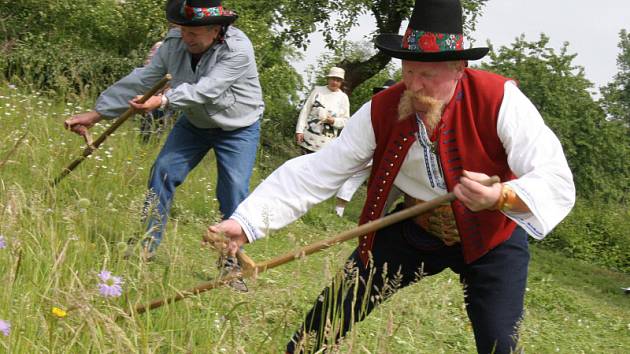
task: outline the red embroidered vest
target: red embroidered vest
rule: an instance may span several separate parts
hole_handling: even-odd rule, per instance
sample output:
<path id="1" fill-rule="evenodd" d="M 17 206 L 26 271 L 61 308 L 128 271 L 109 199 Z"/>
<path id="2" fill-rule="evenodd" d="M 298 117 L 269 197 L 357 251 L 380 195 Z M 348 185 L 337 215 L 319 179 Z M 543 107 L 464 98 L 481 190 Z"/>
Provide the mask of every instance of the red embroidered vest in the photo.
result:
<path id="1" fill-rule="evenodd" d="M 437 140 L 436 145 L 448 191 L 452 191 L 453 187 L 457 184 L 464 169 L 489 175 L 498 175 L 503 182 L 515 178 L 508 166 L 506 154 L 497 134 L 497 119 L 503 96 L 505 83 L 508 79 L 495 74 L 467 68 L 457 86 L 453 97 L 446 107 L 441 120 L 432 136 L 433 141 Z M 368 184 L 367 199 L 360 218 L 360 225 L 381 217 L 384 211 L 385 203 L 407 152 L 416 139 L 417 127 L 416 120 L 412 118 L 399 121 L 397 108 L 400 98 L 405 88 L 404 84 L 400 83 L 372 97 L 371 118 L 376 140 L 376 147 L 371 175 Z M 510 237 L 516 224 L 498 211 L 488 211 L 472 212 L 457 200 L 451 204 L 462 242 L 463 255 L 466 263 L 471 263 Z M 374 232 L 360 237 L 359 254 L 363 264 L 367 265 L 374 238 Z"/>

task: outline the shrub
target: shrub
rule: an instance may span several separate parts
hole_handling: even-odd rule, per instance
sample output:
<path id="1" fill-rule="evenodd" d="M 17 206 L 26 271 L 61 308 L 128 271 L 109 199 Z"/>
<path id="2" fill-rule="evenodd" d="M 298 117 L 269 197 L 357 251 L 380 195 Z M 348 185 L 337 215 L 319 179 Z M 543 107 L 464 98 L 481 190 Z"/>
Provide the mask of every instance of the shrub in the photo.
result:
<path id="1" fill-rule="evenodd" d="M 630 272 L 630 209 L 619 204 L 579 199 L 573 211 L 541 244 L 544 247 L 558 251 L 565 255 L 626 272 Z"/>

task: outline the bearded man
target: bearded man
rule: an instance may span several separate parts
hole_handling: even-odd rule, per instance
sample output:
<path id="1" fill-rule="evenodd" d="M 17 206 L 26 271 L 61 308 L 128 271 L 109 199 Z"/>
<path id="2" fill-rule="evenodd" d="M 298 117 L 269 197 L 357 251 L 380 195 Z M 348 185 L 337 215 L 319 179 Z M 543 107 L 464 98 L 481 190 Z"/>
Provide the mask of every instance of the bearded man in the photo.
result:
<path id="1" fill-rule="evenodd" d="M 378 219 L 386 212 L 386 202 L 396 188 L 405 194 L 399 210 L 453 191 L 457 199 L 430 214 L 397 223 L 377 232 L 360 237 L 359 245 L 349 258 L 347 267 L 318 297 L 303 324 L 287 347 L 287 352 L 317 351 L 322 346 L 333 343 L 347 332 L 355 322 L 362 320 L 379 304 L 401 288 L 448 268 L 459 274 L 463 285 L 467 312 L 472 325 L 478 353 L 509 353 L 516 349 L 518 324 L 522 316 L 529 258 L 527 234 L 541 240 L 570 212 L 575 200 L 575 190 L 570 170 L 558 139 L 546 125 L 536 109 L 511 80 L 492 73 L 467 68 L 467 61 L 481 59 L 489 48 L 464 48 L 462 30 L 462 10 L 459 0 L 417 0 L 405 35 L 385 34 L 376 37 L 376 46 L 386 54 L 402 60 L 402 82 L 379 93 L 354 114 L 339 137 L 316 153 L 293 159 L 274 172 L 239 206 L 231 218 L 209 228 L 212 232 L 223 232 L 230 237 L 232 250 L 241 245 L 264 237 L 264 231 L 283 227 L 305 213 L 311 206 L 332 196 L 343 182 L 373 158 L 373 166 L 366 201 L 360 220 L 362 224 Z M 481 182 L 494 175 L 499 176 L 502 182 L 487 186 Z"/>

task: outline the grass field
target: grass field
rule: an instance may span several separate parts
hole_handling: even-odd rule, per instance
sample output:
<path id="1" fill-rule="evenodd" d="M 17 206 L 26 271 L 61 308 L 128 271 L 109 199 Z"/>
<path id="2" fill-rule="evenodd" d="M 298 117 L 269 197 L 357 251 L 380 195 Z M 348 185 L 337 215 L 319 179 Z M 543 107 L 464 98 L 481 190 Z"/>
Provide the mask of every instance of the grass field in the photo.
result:
<path id="1" fill-rule="evenodd" d="M 216 253 L 200 247 L 200 236 L 208 225 L 220 219 L 214 194 L 215 161 L 211 153 L 178 190 L 169 230 L 154 262 L 146 263 L 121 258 L 128 238 L 144 231 L 139 217 L 150 166 L 160 147 L 159 141 L 141 145 L 134 122 L 129 122 L 54 190 L 48 183 L 81 152 L 82 139 L 63 130 L 62 122 L 68 115 L 88 109 L 84 103 L 52 101 L 32 92 L 26 93 L 3 84 L 0 90 L 0 164 L 7 162 L 0 169 L 0 232 L 7 246 L 0 250 L 0 319 L 12 324 L 8 337 L 0 333 L 0 353 L 280 353 L 320 290 L 327 284 L 354 247 L 353 241 L 272 270 L 249 282 L 250 292 L 242 295 L 223 287 L 145 314 L 115 320 L 116 316 L 134 305 L 158 297 L 169 296 L 216 276 Z M 541 250 L 532 242 L 532 257 L 521 343 L 528 353 L 626 353 L 630 351 L 630 297 L 619 290 L 630 285 L 630 275 L 606 270 Z M 455 273 L 445 272 L 400 291 L 351 332 L 337 350 L 343 353 L 474 353 L 473 335 L 465 313 L 461 288 Z M 362 198 L 360 194 L 350 205 L 346 217 L 336 218 L 331 201 L 319 205 L 294 224 L 246 248 L 251 257 L 260 261 L 355 226 Z M 123 279 L 121 298 L 102 298 L 97 289 L 99 271 L 108 270 Z M 252 183 L 256 184 L 282 161 L 262 147 Z M 61 319 L 50 314 L 53 307 L 64 309 L 79 307 Z M 104 131 L 103 124 L 94 131 Z"/>

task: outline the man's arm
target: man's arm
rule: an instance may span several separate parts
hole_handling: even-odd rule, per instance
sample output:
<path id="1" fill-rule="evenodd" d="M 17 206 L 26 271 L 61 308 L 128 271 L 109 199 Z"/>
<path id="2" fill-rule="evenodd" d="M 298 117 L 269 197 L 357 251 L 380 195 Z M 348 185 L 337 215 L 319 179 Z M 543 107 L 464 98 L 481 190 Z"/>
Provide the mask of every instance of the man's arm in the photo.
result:
<path id="1" fill-rule="evenodd" d="M 343 183 L 351 176 L 365 167 L 372 157 L 375 146 L 375 139 L 371 124 L 370 112 L 371 106 L 369 102 L 355 114 L 339 137 L 326 145 L 318 152 L 289 160 L 264 180 L 236 210 L 229 220 L 219 223 L 216 227 L 232 227 L 235 221 L 240 225 L 250 243 L 264 236 L 270 230 L 275 230 L 285 226 L 300 217 L 312 206 L 333 196 Z M 228 236 L 238 238 L 242 236 L 238 229 Z"/>
<path id="2" fill-rule="evenodd" d="M 497 130 L 506 152 L 510 168 L 518 178 L 505 183 L 529 210 L 523 213 L 516 210 L 502 210 L 505 214 L 525 229 L 531 236 L 540 239 L 550 232 L 571 210 L 575 202 L 575 189 L 573 178 L 558 138 L 545 124 L 540 114 L 532 103 L 516 86 L 513 82 L 506 82 L 503 102 L 499 114 Z"/>
<path id="3" fill-rule="evenodd" d="M 130 107 L 130 100 L 147 91 L 166 75 L 167 71 L 167 62 L 166 58 L 168 53 L 169 42 L 165 41 L 147 66 L 135 69 L 129 74 L 117 82 L 101 93 L 96 102 L 94 110 L 107 119 L 112 119 L 122 114 Z M 150 103 L 157 102 L 153 99 Z"/>
<path id="4" fill-rule="evenodd" d="M 547 234 L 568 214 L 575 202 L 575 189 L 571 173 L 558 138 L 545 124 L 539 113 L 530 101 L 518 89 L 513 82 L 506 82 L 504 98 L 500 109 L 497 130 L 499 137 L 502 142 L 508 158 L 508 165 L 518 178 L 514 180 L 495 184 L 489 187 L 479 184 L 481 180 L 488 178 L 486 174 L 465 171 L 454 191 L 456 197 L 472 211 L 489 210 L 499 210 L 522 227 L 533 237 L 541 239 Z"/>
<path id="5" fill-rule="evenodd" d="M 160 99 L 158 96 L 151 97 L 145 104 L 140 105 L 132 103 L 131 100 L 139 98 L 139 94 L 145 92 L 153 86 L 157 82 L 164 77 L 166 70 L 165 51 L 161 52 L 158 48 L 158 52 L 154 56 L 149 64 L 143 68 L 136 69 L 131 73 L 111 86 L 102 93 L 97 100 L 94 110 L 74 115 L 64 121 L 64 126 L 77 134 L 87 138 L 89 129 L 103 119 L 111 119 L 119 116 L 127 110 L 130 105 L 141 110 L 154 104 Z"/>

